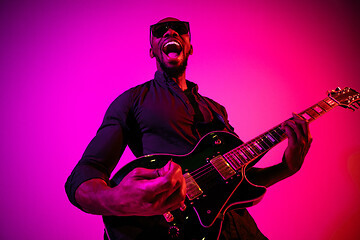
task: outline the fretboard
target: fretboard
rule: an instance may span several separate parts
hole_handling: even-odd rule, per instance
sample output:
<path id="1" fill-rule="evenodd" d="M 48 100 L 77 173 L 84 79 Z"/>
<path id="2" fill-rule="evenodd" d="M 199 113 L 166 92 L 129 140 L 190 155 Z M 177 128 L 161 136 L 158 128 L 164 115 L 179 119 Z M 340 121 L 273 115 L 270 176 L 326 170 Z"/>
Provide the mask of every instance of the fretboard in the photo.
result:
<path id="1" fill-rule="evenodd" d="M 262 154 L 268 151 L 281 142 L 287 138 L 286 134 L 281 128 L 282 123 L 273 128 L 266 132 L 253 139 L 226 153 L 223 156 L 225 159 L 231 166 L 234 170 L 238 170 L 246 164 L 247 164 L 254 160 Z M 323 100 L 312 106 L 299 114 L 300 115 L 310 122 L 315 120 L 338 105 L 338 103 L 329 97 L 328 97 Z"/>

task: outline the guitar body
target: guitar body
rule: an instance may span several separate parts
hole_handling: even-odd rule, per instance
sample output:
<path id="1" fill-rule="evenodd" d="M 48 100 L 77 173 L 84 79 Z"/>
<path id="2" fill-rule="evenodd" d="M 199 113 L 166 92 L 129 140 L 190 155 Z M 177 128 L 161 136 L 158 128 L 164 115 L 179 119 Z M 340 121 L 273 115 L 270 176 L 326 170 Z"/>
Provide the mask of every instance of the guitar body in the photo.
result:
<path id="1" fill-rule="evenodd" d="M 186 198 L 185 203 L 187 207 L 185 211 L 176 210 L 172 213 L 174 219 L 170 221 L 168 216 L 166 221 L 164 216 L 138 217 L 123 217 L 107 216 L 103 217 L 106 233 L 106 237 L 112 240 L 117 239 L 125 239 L 148 240 L 152 239 L 205 240 L 215 240 L 219 238 L 225 213 L 232 209 L 249 207 L 259 202 L 262 198 L 266 191 L 265 187 L 255 185 L 250 183 L 245 176 L 245 171 L 249 164 L 253 164 L 260 157 L 287 137 L 280 124 L 246 143 L 244 143 L 234 135 L 226 132 L 211 132 L 204 136 L 190 153 L 183 155 L 168 155 L 164 154 L 144 156 L 133 161 L 117 172 L 111 182 L 112 186 L 118 185 L 127 174 L 135 168 L 140 167 L 151 169 L 156 169 L 165 166 L 170 159 L 181 166 L 186 183 Z M 353 110 L 358 109 L 360 105 L 360 94 L 353 89 L 347 87 L 342 90 L 338 88 L 328 93 L 328 97 L 300 113 L 298 113 L 310 123 L 338 105 Z"/>
<path id="2" fill-rule="evenodd" d="M 110 239 L 120 239 L 124 236 L 124 231 L 118 231 L 120 229 L 135 225 L 143 231 L 144 238 L 140 237 L 135 239 L 153 239 L 151 236 L 157 231 L 155 239 L 217 239 L 220 232 L 224 214 L 231 209 L 249 207 L 259 202 L 262 198 L 266 191 L 265 187 L 253 185 L 247 180 L 245 175 L 246 165 L 235 171 L 232 176 L 225 179 L 215 167 L 211 161 L 221 155 L 241 145 L 242 141 L 234 135 L 226 132 L 211 132 L 204 136 L 190 153 L 185 155 L 168 155 L 164 154 L 154 155 L 149 155 L 136 159 L 125 166 L 117 172 L 111 181 L 113 187 L 119 184 L 126 175 L 135 168 L 140 167 L 151 169 L 155 169 L 163 167 L 170 159 L 182 167 L 183 174 L 187 182 L 187 196 L 185 203 L 187 207 L 185 211 L 177 210 L 173 212 L 174 220 L 168 223 L 163 216 L 145 217 L 126 217 L 104 216 L 103 218 L 107 234 Z M 191 190 L 195 185 L 195 193 L 190 194 Z"/>

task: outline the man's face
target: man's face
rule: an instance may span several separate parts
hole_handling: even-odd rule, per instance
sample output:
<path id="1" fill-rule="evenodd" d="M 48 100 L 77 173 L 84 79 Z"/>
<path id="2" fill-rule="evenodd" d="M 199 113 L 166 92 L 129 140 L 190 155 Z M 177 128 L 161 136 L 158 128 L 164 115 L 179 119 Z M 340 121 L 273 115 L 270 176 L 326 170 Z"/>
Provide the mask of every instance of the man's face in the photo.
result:
<path id="1" fill-rule="evenodd" d="M 158 32 L 161 34 L 155 34 L 151 33 L 151 37 L 150 41 L 151 43 L 150 56 L 156 58 L 157 62 L 157 66 L 158 70 L 162 70 L 173 76 L 181 75 L 185 71 L 189 55 L 192 54 L 192 47 L 190 43 L 190 39 L 189 32 L 184 33 L 184 28 L 180 27 L 184 24 L 177 19 L 171 18 L 167 18 L 162 20 L 154 26 L 154 28 L 159 27 L 160 31 Z"/>

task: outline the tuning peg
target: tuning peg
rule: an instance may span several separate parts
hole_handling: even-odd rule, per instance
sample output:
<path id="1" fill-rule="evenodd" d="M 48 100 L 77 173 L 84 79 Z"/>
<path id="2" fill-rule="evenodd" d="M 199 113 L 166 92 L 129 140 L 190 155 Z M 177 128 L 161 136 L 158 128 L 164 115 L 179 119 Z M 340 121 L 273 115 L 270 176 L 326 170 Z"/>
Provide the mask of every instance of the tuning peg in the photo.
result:
<path id="1" fill-rule="evenodd" d="M 341 91 L 341 89 L 342 88 L 338 87 L 334 90 L 337 91 Z"/>

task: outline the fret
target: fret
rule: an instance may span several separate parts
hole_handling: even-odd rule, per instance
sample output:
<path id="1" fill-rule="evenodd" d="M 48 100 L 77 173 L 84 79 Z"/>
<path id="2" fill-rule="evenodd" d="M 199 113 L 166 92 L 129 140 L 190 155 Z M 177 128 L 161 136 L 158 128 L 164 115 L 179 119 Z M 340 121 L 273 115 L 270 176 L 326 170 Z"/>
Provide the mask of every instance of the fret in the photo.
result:
<path id="1" fill-rule="evenodd" d="M 275 139 L 280 138 L 282 138 L 276 130 L 277 129 L 273 129 L 274 133 L 278 136 L 274 136 L 272 135 L 268 132 L 262 135 L 259 136 L 261 137 L 258 137 L 251 141 L 257 148 L 259 150 L 259 154 L 261 154 L 265 152 L 270 149 L 278 143 L 280 142 L 279 140 L 275 140 Z"/>
<path id="2" fill-rule="evenodd" d="M 275 142 L 274 143 L 276 144 L 280 142 L 280 136 L 275 132 L 277 131 L 274 131 L 273 129 L 269 131 L 269 133 L 274 140 Z"/>
<path id="3" fill-rule="evenodd" d="M 311 108 L 308 109 L 303 112 L 298 115 L 300 115 L 306 119 L 307 121 L 311 122 L 321 116 L 319 113 Z"/>
<path id="4" fill-rule="evenodd" d="M 334 107 L 334 105 L 335 107 L 337 103 L 333 100 L 330 98 L 326 98 L 324 101 L 330 106 Z"/>
<path id="5" fill-rule="evenodd" d="M 274 130 L 280 135 L 280 141 L 284 140 L 286 138 L 285 131 L 281 130 L 280 127 L 278 127 Z"/>
<path id="6" fill-rule="evenodd" d="M 231 166 L 233 169 L 237 170 L 241 168 L 242 164 L 234 155 L 229 152 L 229 153 L 224 155 L 224 157 Z"/>
<path id="7" fill-rule="evenodd" d="M 254 140 L 252 140 L 249 144 L 250 149 L 256 154 L 254 155 L 257 155 L 262 152 L 256 147 Z"/>
<path id="8" fill-rule="evenodd" d="M 246 150 L 244 146 L 242 146 L 241 150 L 241 154 L 242 153 L 248 158 L 251 160 L 253 156 L 247 151 Z"/>
<path id="9" fill-rule="evenodd" d="M 265 136 L 266 138 L 265 139 L 270 142 L 271 146 L 272 145 L 276 144 L 276 140 L 272 137 L 270 133 L 266 133 Z"/>
<path id="10" fill-rule="evenodd" d="M 312 116 L 313 120 L 311 120 L 311 121 L 315 120 L 321 116 L 323 115 L 319 113 L 312 108 L 306 111 L 306 112 Z"/>
<path id="11" fill-rule="evenodd" d="M 262 135 L 261 136 L 257 138 L 257 144 L 259 144 L 262 148 L 262 152 L 266 151 L 266 150 L 270 149 L 269 145 L 265 142 Z"/>
<path id="12" fill-rule="evenodd" d="M 316 119 L 321 115 L 312 108 L 315 106 L 312 107 L 307 110 L 306 109 L 306 113 L 310 115 L 312 118 Z"/>
<path id="13" fill-rule="evenodd" d="M 233 165 L 242 165 L 244 162 L 241 158 L 237 157 L 236 152 L 237 151 L 233 151 L 230 155 L 233 162 L 234 161 L 236 164 Z"/>
<path id="14" fill-rule="evenodd" d="M 247 163 L 249 160 L 247 156 L 242 152 L 241 152 L 240 148 L 236 148 L 237 151 L 235 152 L 235 156 L 240 159 L 242 159 L 240 160 L 244 163 Z"/>
<path id="15" fill-rule="evenodd" d="M 253 150 L 250 144 L 251 144 L 251 141 L 248 145 L 247 143 L 246 149 L 252 156 L 252 157 L 256 156 L 256 151 L 255 153 L 254 148 Z"/>
<path id="16" fill-rule="evenodd" d="M 262 138 L 258 139 L 260 138 L 255 138 L 254 144 L 257 148 L 259 151 L 258 155 L 257 153 L 258 156 L 264 153 L 271 148 L 272 147 L 270 147 L 264 142 Z"/>
<path id="17" fill-rule="evenodd" d="M 313 119 L 309 114 L 305 112 L 306 113 L 302 113 L 301 116 L 305 118 L 307 120 L 312 120 Z"/>
<path id="18" fill-rule="evenodd" d="M 256 148 L 257 149 L 261 152 L 263 149 L 263 147 L 256 141 L 253 143 Z"/>
<path id="19" fill-rule="evenodd" d="M 277 141 L 280 142 L 282 141 L 284 137 L 283 136 L 284 132 L 278 127 L 277 127 L 272 130 L 271 131 L 272 136 L 274 136 Z"/>
<path id="20" fill-rule="evenodd" d="M 311 108 L 313 107 L 311 107 L 307 109 L 303 112 L 299 114 L 301 115 L 302 114 L 307 114 L 310 118 L 314 119 L 318 118 L 316 117 L 319 116 L 319 113 L 318 113 Z"/>
<path id="21" fill-rule="evenodd" d="M 269 138 L 271 137 L 268 133 L 264 133 L 266 134 L 262 135 L 262 139 L 261 137 L 263 143 L 266 144 L 268 150 L 270 148 L 274 145 L 274 141 L 276 140 Z"/>
<path id="22" fill-rule="evenodd" d="M 245 160 L 244 160 L 235 153 L 237 152 L 235 152 L 231 155 L 232 157 L 236 163 L 236 170 L 240 169 L 246 162 Z"/>
<path id="23" fill-rule="evenodd" d="M 276 128 L 273 129 L 269 131 L 272 136 L 273 136 L 276 141 L 280 141 L 281 137 L 281 134 L 278 134 L 276 130 Z"/>
<path id="24" fill-rule="evenodd" d="M 266 146 L 267 149 L 269 149 L 273 147 L 274 146 L 274 142 L 270 139 L 271 135 L 268 133 L 263 133 L 265 134 L 261 135 L 262 136 L 261 139 Z M 275 142 L 274 138 L 273 139 Z"/>
<path id="25" fill-rule="evenodd" d="M 265 150 L 269 149 L 269 147 L 264 140 L 264 139 L 261 138 L 257 140 L 256 143 L 261 147 L 261 151 L 265 151 Z"/>
<path id="26" fill-rule="evenodd" d="M 328 111 L 332 109 L 330 105 L 329 105 L 325 102 L 324 101 L 320 101 L 318 104 L 323 110 L 327 112 Z"/>
<path id="27" fill-rule="evenodd" d="M 259 136 L 223 155 L 225 159 L 234 170 L 239 170 L 243 166 L 255 159 L 260 155 L 266 152 L 287 138 L 287 136 L 283 130 L 281 129 L 281 125 L 278 125 L 273 128 Z M 318 118 L 339 104 L 338 102 L 330 97 L 328 97 L 323 100 L 312 106 L 299 114 L 300 115 L 310 122 Z M 221 167 L 224 165 L 221 159 L 215 163 L 221 163 Z M 228 177 L 227 173 L 222 177 Z M 219 171 L 223 171 L 219 166 Z"/>
<path id="28" fill-rule="evenodd" d="M 321 115 L 324 114 L 324 110 L 318 105 L 317 105 L 312 109 L 315 111 L 319 114 Z"/>

